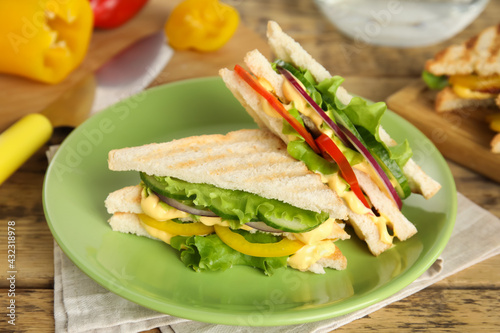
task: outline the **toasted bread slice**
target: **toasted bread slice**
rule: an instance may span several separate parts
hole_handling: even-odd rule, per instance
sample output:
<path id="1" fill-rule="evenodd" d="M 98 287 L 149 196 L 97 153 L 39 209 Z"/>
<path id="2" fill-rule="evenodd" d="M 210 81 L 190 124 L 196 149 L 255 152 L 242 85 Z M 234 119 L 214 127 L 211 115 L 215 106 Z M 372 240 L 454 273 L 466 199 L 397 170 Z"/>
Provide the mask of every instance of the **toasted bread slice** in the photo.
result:
<path id="1" fill-rule="evenodd" d="M 143 213 L 141 206 L 141 194 L 142 188 L 139 184 L 134 186 L 129 186 L 113 192 L 106 198 L 105 202 L 105 206 L 109 214 L 113 214 L 118 212 L 125 213 L 130 213 L 139 214 Z"/>
<path id="2" fill-rule="evenodd" d="M 108 221 L 113 231 L 116 231 L 124 233 L 128 233 L 149 238 L 156 239 L 150 235 L 142 225 L 139 218 L 137 214 L 124 212 L 125 213 L 119 212 L 115 212 Z"/>
<path id="3" fill-rule="evenodd" d="M 150 144 L 139 147 L 126 148 L 110 151 L 108 159 L 109 169 L 117 171 L 138 171 L 157 176 L 169 176 L 193 183 L 204 183 L 231 190 L 240 190 L 259 195 L 265 198 L 278 200 L 306 210 L 329 213 L 331 218 L 344 220 L 347 216 L 347 210 L 340 198 L 321 182 L 320 177 L 309 170 L 305 164 L 290 157 L 283 142 L 266 130 L 241 130 L 222 135 L 205 135 L 174 140 L 170 142 Z"/>
<path id="4" fill-rule="evenodd" d="M 285 33 L 277 23 L 269 20 L 267 28 L 267 36 L 270 47 L 276 57 L 301 68 L 308 69 L 311 73 L 317 82 L 319 82 L 332 77 L 328 70 L 326 69 L 318 62 L 297 42 L 291 37 Z M 337 96 L 343 104 L 349 104 L 351 97 L 343 87 L 338 87 Z M 246 62 L 248 67 L 250 65 Z"/>
<path id="5" fill-rule="evenodd" d="M 329 268 L 337 270 L 342 270 L 346 269 L 347 265 L 347 259 L 336 245 L 336 249 L 334 253 L 326 257 L 320 259 L 315 263 L 310 266 L 307 270 L 316 274 L 324 274 L 325 272 L 324 268 Z"/>
<path id="6" fill-rule="evenodd" d="M 319 82 L 331 77 L 331 74 L 319 63 L 297 42 L 291 37 L 285 33 L 277 23 L 269 20 L 267 28 L 267 34 L 268 42 L 275 56 L 283 61 L 292 63 L 299 67 L 309 69 L 314 78 Z"/>
<path id="7" fill-rule="evenodd" d="M 487 76 L 500 74 L 500 24 L 490 27 L 482 31 L 481 33 L 458 45 L 453 45 L 439 52 L 434 58 L 427 61 L 425 67 L 426 70 L 435 75 L 461 75 L 476 74 L 480 76 Z"/>
<path id="8" fill-rule="evenodd" d="M 455 94 L 451 87 L 446 87 L 437 93 L 435 103 L 435 110 L 438 112 L 449 112 L 464 109 L 475 108 L 473 109 L 482 108 L 487 108 L 495 105 L 495 101 L 491 98 L 483 99 L 466 99 L 462 98 Z"/>
<path id="9" fill-rule="evenodd" d="M 355 232 L 359 239 L 363 240 L 367 245 L 370 252 L 375 256 L 379 255 L 393 246 L 392 242 L 386 242 L 382 239 L 382 235 L 376 224 L 370 219 L 368 215 L 361 215 L 350 211 L 349 214 L 349 224 L 354 228 Z"/>

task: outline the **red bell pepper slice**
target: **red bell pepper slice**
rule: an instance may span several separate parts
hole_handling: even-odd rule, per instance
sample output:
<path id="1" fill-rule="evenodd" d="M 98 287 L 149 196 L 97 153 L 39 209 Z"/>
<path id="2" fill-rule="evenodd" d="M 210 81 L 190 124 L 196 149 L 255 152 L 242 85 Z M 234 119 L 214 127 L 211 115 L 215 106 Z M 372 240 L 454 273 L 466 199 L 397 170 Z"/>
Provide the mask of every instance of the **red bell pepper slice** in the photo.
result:
<path id="1" fill-rule="evenodd" d="M 359 186 L 357 178 L 351 166 L 346 158 L 342 152 L 333 141 L 332 139 L 325 134 L 321 134 L 315 141 L 323 153 L 325 152 L 333 158 L 333 159 L 339 166 L 342 177 L 346 180 L 354 194 L 358 197 L 365 206 L 367 208 L 371 210 L 371 208 L 367 200 L 361 190 Z"/>
<path id="2" fill-rule="evenodd" d="M 239 65 L 235 65 L 234 69 L 237 74 L 247 83 L 259 94 L 266 99 L 269 103 L 277 112 L 281 116 L 300 134 L 316 153 L 321 153 L 317 146 L 312 136 L 300 122 L 296 119 L 288 112 L 280 101 L 272 94 L 268 91 L 248 72 Z"/>

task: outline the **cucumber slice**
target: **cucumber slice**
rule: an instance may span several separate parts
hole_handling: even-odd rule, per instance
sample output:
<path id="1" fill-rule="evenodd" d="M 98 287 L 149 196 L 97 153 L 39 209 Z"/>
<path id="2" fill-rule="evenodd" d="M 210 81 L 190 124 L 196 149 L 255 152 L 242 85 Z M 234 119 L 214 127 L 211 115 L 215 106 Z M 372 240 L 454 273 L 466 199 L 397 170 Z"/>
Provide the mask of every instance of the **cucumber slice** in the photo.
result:
<path id="1" fill-rule="evenodd" d="M 400 198 L 405 199 L 411 194 L 411 190 L 406 177 L 400 167 L 390 156 L 388 152 L 382 143 L 378 142 L 372 134 L 368 131 L 362 127 L 358 127 L 358 131 L 363 137 L 368 147 L 372 153 L 379 161 L 386 174 L 391 178 L 396 180 L 395 188 Z"/>
<path id="2" fill-rule="evenodd" d="M 287 218 L 282 218 L 274 216 L 266 216 L 263 214 L 259 216 L 263 222 L 269 226 L 273 228 L 281 230 L 286 232 L 297 233 L 301 233 L 309 231 L 314 229 L 321 223 L 313 224 L 308 226 L 304 225 L 303 221 L 291 220 Z"/>
<path id="3" fill-rule="evenodd" d="M 177 200 L 188 200 L 193 199 L 187 196 L 185 190 L 176 189 L 170 186 L 167 191 L 166 187 L 165 182 L 161 180 L 165 177 L 159 177 L 148 175 L 145 173 L 141 172 L 140 177 L 143 182 L 154 191 L 164 196 Z"/>

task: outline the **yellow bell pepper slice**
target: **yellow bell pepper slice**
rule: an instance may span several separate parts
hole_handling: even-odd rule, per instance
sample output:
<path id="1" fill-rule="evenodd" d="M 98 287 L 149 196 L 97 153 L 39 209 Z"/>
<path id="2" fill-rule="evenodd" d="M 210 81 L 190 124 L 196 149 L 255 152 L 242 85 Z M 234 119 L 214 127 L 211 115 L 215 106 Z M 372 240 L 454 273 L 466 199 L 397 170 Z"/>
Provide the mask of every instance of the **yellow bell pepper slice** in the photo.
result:
<path id="1" fill-rule="evenodd" d="M 0 1 L 0 72 L 16 75 L 47 83 L 55 84 L 67 77 L 83 60 L 87 52 L 93 29 L 93 14 L 88 0 L 67 0 L 63 1 L 49 0 L 23 0 L 21 1 Z"/>
<path id="2" fill-rule="evenodd" d="M 471 74 L 473 75 L 456 75 L 450 76 L 449 81 L 455 94 L 462 98 L 471 99 L 483 99 L 494 98 L 500 91 L 500 75 L 498 75 L 483 77 Z"/>
<path id="3" fill-rule="evenodd" d="M 217 0 L 185 0 L 173 9 L 165 25 L 165 33 L 168 38 L 170 44 L 174 49 L 181 50 L 193 49 L 207 52 L 216 50 L 220 48 L 228 42 L 235 32 L 239 23 L 239 15 L 235 8 L 228 5 L 221 3 Z"/>
<path id="4" fill-rule="evenodd" d="M 165 221 L 158 221 L 144 214 L 138 214 L 141 221 L 145 224 L 151 227 L 168 233 L 174 235 L 190 236 L 197 235 L 205 235 L 210 234 L 214 232 L 214 226 L 207 226 L 201 223 L 177 223 L 171 220 Z"/>
<path id="5" fill-rule="evenodd" d="M 297 240 L 292 240 L 285 238 L 278 242 L 274 243 L 253 243 L 249 242 L 241 235 L 232 231 L 226 227 L 215 225 L 215 232 L 224 243 L 233 249 L 244 254 L 256 257 L 279 257 L 292 255 L 304 246 L 304 243 Z"/>
<path id="6" fill-rule="evenodd" d="M 462 98 L 469 99 L 484 99 L 493 98 L 496 96 L 493 94 L 487 93 L 479 91 L 476 91 L 461 85 L 454 84 L 452 87 L 453 92 L 458 96 Z"/>
<path id="7" fill-rule="evenodd" d="M 500 75 L 495 75 L 491 76 L 483 77 L 476 75 L 454 75 L 449 77 L 449 84 L 462 86 L 468 88 L 472 90 L 486 90 L 491 89 L 500 88 Z"/>

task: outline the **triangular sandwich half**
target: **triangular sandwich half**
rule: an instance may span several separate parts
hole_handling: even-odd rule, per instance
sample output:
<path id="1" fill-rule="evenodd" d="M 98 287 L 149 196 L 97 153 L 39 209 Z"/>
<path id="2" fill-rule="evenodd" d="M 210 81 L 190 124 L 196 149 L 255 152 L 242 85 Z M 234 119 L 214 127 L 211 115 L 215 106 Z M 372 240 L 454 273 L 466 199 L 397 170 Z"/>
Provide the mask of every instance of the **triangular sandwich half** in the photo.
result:
<path id="1" fill-rule="evenodd" d="M 222 135 L 205 135 L 185 138 L 168 142 L 114 150 L 109 153 L 109 169 L 117 171 L 137 171 L 142 179 L 141 184 L 120 189 L 110 194 L 104 203 L 112 216 L 109 221 L 113 230 L 160 239 L 181 251 L 181 258 L 187 266 L 199 271 L 208 270 L 223 270 L 235 265 L 247 265 L 262 269 L 268 276 L 276 269 L 287 265 L 299 270 L 324 274 L 324 268 L 345 269 L 346 259 L 334 242 L 339 239 L 348 239 L 342 220 L 347 217 L 347 210 L 340 198 L 323 184 L 319 176 L 311 172 L 303 163 L 292 158 L 287 154 L 285 145 L 270 132 L 263 130 L 241 130 Z"/>
<path id="2" fill-rule="evenodd" d="M 339 195 L 349 208 L 349 220 L 359 237 L 365 240 L 371 252 L 376 256 L 392 247 L 394 238 L 405 241 L 417 232 L 416 228 L 401 212 L 401 199 L 413 192 L 421 194 L 426 198 L 430 198 L 440 189 L 440 185 L 423 171 L 411 158 L 411 149 L 406 141 L 398 145 L 380 125 L 380 119 L 386 108 L 384 103 L 372 104 L 358 97 L 352 97 L 341 85 L 343 78 L 331 74 L 288 35 L 284 33 L 277 23 L 271 21 L 268 25 L 268 41 L 277 59 L 272 64 L 257 50 L 249 51 L 244 60 L 249 72 L 237 64 L 234 70 L 224 69 L 219 71 L 226 85 L 259 125 L 270 130 L 287 144 L 287 150 L 294 158 L 304 161 L 309 168 L 320 176 L 333 192 Z"/>

